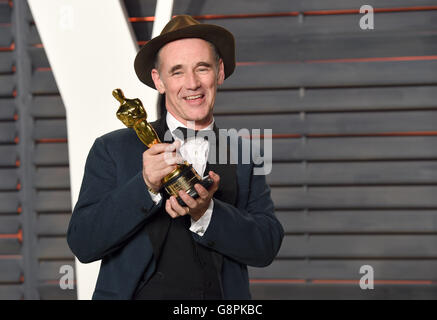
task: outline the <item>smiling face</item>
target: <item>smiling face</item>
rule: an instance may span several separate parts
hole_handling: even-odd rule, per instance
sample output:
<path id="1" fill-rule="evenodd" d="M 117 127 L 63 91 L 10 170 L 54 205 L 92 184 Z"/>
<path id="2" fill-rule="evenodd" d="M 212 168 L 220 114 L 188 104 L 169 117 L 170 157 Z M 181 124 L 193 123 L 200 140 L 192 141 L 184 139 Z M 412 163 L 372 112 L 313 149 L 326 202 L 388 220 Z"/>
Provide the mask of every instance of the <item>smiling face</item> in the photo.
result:
<path id="1" fill-rule="evenodd" d="M 182 39 L 171 42 L 162 47 L 159 53 L 159 72 L 156 68 L 152 70 L 152 78 L 158 91 L 166 94 L 166 108 L 177 120 L 186 125 L 188 121 L 195 121 L 196 129 L 200 129 L 205 127 L 211 123 L 213 116 L 213 110 L 217 88 L 224 80 L 224 66 L 221 58 L 217 64 L 214 51 L 211 45 L 204 40 L 195 38 L 189 38 L 187 39 Z"/>

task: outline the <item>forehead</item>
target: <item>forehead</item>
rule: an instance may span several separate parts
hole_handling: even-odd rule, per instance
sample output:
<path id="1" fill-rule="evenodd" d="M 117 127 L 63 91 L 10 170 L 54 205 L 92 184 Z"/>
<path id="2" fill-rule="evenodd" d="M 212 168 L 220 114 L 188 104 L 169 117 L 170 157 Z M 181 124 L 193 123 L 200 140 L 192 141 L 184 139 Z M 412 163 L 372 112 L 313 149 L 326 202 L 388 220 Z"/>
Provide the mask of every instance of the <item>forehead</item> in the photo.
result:
<path id="1" fill-rule="evenodd" d="M 206 41 L 202 39 L 196 38 L 188 38 L 186 39 L 181 39 L 173 41 L 167 44 L 160 49 L 159 53 L 159 59 L 161 64 L 171 65 L 204 61 L 213 60 L 213 49 L 210 44 Z"/>

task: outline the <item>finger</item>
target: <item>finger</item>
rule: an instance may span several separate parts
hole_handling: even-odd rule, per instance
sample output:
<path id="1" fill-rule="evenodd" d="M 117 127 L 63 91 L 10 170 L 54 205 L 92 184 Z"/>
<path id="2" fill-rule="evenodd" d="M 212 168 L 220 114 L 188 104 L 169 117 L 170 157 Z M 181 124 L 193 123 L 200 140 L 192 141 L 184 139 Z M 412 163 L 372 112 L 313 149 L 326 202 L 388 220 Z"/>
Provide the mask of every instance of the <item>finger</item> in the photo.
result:
<path id="1" fill-rule="evenodd" d="M 174 147 L 176 152 L 177 151 L 180 149 L 181 145 L 181 141 L 177 140 L 173 142 L 172 144 Z"/>
<path id="2" fill-rule="evenodd" d="M 143 153 L 143 165 L 146 165 L 155 169 L 159 169 L 164 167 L 168 164 L 164 161 L 164 157 L 170 159 L 170 160 L 176 156 L 176 152 L 166 154 L 168 153 L 162 152 L 156 153 L 158 149 L 158 147 L 155 148 L 157 149 L 153 149 L 154 147 L 151 148 Z"/>
<path id="3" fill-rule="evenodd" d="M 148 155 L 155 155 L 160 154 L 166 151 L 175 151 L 176 149 L 174 144 L 162 143 L 157 143 L 159 144 L 155 144 L 147 150 L 144 152 L 147 152 Z"/>
<path id="4" fill-rule="evenodd" d="M 214 181 L 212 187 L 211 185 L 210 191 L 217 191 L 217 190 L 219 186 L 220 180 L 220 176 L 214 172 L 213 171 L 209 171 L 209 177 Z"/>
<path id="5" fill-rule="evenodd" d="M 170 198 L 171 204 L 173 210 L 178 213 L 178 215 L 182 216 L 186 215 L 189 211 L 189 208 L 187 207 L 182 207 L 178 202 L 175 196 L 171 196 Z"/>
<path id="6" fill-rule="evenodd" d="M 165 152 L 157 157 L 159 157 L 159 162 L 163 165 L 171 165 L 178 164 L 183 162 L 183 158 L 178 153 L 174 152 Z"/>
<path id="7" fill-rule="evenodd" d="M 169 199 L 167 200 L 166 201 L 165 208 L 167 213 L 173 218 L 177 218 L 179 215 L 178 213 L 173 210 L 171 204 L 171 200 Z"/>
<path id="8" fill-rule="evenodd" d="M 164 169 L 168 167 L 169 166 L 173 166 L 183 162 L 183 161 L 182 157 L 174 152 L 172 153 L 164 153 L 157 155 L 148 156 L 143 159 L 143 166 L 145 166 L 154 171 Z"/>
<path id="9" fill-rule="evenodd" d="M 209 177 L 213 179 L 215 182 L 219 182 L 220 180 L 220 176 L 218 174 L 211 170 L 211 171 L 208 172 Z"/>
<path id="10" fill-rule="evenodd" d="M 156 170 L 147 170 L 148 179 L 155 182 L 160 181 L 167 175 L 177 168 L 176 164 L 172 166 L 169 166 L 162 169 Z"/>
<path id="11" fill-rule="evenodd" d="M 202 185 L 197 183 L 194 187 L 196 190 L 199 196 L 202 200 L 208 200 L 209 193 L 207 189 L 202 186 Z"/>
<path id="12" fill-rule="evenodd" d="M 181 198 L 188 207 L 193 209 L 194 208 L 198 205 L 197 201 L 190 196 L 184 191 L 180 190 L 179 193 L 178 193 Z"/>
<path id="13" fill-rule="evenodd" d="M 163 153 L 160 154 L 164 157 L 164 160 L 171 159 L 172 159 L 177 156 L 180 156 L 180 154 L 178 151 L 181 145 L 182 144 L 178 141 L 176 141 L 171 144 L 168 144 Z"/>

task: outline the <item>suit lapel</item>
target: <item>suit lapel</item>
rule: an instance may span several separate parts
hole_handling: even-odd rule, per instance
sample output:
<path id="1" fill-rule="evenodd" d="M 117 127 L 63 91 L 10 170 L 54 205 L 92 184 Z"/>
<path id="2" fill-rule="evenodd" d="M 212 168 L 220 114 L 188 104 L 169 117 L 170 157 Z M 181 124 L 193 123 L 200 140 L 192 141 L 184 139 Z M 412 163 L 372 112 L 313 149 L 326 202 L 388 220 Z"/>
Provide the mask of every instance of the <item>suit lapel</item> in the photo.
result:
<path id="1" fill-rule="evenodd" d="M 229 143 L 227 139 L 227 160 L 225 164 L 219 164 L 219 133 L 218 128 L 214 125 L 213 129 L 215 133 L 216 137 L 216 156 L 215 163 L 211 163 L 207 162 L 207 165 L 205 171 L 206 176 L 210 170 L 216 172 L 220 177 L 220 183 L 219 188 L 214 195 L 213 197 L 230 204 L 235 205 L 236 203 L 238 190 L 237 185 L 236 164 L 231 164 L 230 159 L 230 152 Z"/>
<path id="2" fill-rule="evenodd" d="M 205 171 L 206 176 L 210 170 L 216 172 L 220 177 L 220 182 L 219 187 L 215 194 L 214 193 L 214 198 L 223 201 L 232 205 L 236 205 L 238 189 L 237 184 L 236 164 L 231 164 L 230 159 L 230 153 L 229 142 L 227 139 L 227 162 L 224 164 L 219 164 L 219 133 L 218 128 L 214 125 L 213 129 L 215 133 L 216 137 L 216 156 L 215 163 L 208 162 Z M 223 256 L 215 250 L 211 250 L 211 255 L 214 263 L 217 269 L 219 279 L 221 279 L 221 274 L 223 262 Z"/>
<path id="3" fill-rule="evenodd" d="M 165 141 L 165 134 L 169 129 L 166 121 L 166 117 L 164 116 L 161 117 L 161 118 L 154 122 L 150 123 L 155 130 L 161 142 L 166 143 L 174 141 L 172 137 L 170 138 L 173 140 L 169 141 L 170 140 Z"/>
<path id="4" fill-rule="evenodd" d="M 165 201 L 167 200 L 164 196 L 162 199 L 161 209 L 156 212 L 153 216 L 151 216 L 149 221 L 146 225 L 146 230 L 149 236 L 153 248 L 156 261 L 158 261 L 164 243 L 171 223 L 171 218 L 165 211 Z M 158 120 L 150 124 L 155 130 L 161 142 L 164 142 L 165 133 L 168 129 L 166 122 L 165 117 L 163 117 Z"/>

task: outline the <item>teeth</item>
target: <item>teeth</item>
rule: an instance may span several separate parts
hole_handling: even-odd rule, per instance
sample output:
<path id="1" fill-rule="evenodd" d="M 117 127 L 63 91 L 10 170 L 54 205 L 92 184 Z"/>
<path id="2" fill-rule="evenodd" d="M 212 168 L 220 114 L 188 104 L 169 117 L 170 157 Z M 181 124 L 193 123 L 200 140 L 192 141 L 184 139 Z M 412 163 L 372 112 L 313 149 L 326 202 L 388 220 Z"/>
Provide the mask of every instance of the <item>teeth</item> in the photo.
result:
<path id="1" fill-rule="evenodd" d="M 193 100 L 201 97 L 203 95 L 200 94 L 198 95 L 185 97 L 187 98 L 184 99 L 189 100 Z"/>

